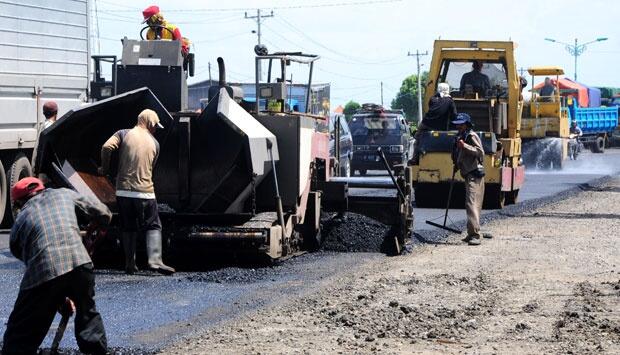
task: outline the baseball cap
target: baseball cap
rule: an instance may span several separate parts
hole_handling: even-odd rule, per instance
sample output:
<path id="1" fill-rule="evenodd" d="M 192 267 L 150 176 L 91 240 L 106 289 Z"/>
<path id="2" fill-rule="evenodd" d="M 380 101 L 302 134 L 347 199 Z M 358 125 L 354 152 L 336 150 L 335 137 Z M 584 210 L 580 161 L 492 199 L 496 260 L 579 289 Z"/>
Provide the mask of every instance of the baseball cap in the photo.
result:
<path id="1" fill-rule="evenodd" d="M 153 5 L 148 7 L 144 10 L 142 12 L 144 19 L 143 23 L 147 22 L 151 17 L 159 13 L 160 11 L 159 7 L 155 5 Z"/>
<path id="2" fill-rule="evenodd" d="M 41 191 L 45 189 L 43 182 L 39 179 L 35 177 L 27 177 L 20 180 L 12 187 L 11 192 L 11 197 L 12 201 L 20 200 L 29 197 L 37 192 Z"/>
<path id="3" fill-rule="evenodd" d="M 465 124 L 471 124 L 471 118 L 469 114 L 465 113 L 459 113 L 454 121 L 452 121 L 452 124 L 456 125 Z"/>

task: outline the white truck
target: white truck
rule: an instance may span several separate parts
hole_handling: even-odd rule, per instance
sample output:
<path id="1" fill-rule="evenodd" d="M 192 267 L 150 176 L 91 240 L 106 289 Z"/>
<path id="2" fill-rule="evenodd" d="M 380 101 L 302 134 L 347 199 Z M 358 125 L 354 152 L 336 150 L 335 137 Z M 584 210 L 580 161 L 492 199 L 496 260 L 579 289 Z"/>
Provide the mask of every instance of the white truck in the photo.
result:
<path id="1" fill-rule="evenodd" d="M 21 178 L 32 174 L 31 164 L 44 118 L 42 114 L 42 106 L 46 101 L 53 100 L 59 105 L 58 117 L 87 100 L 87 91 L 89 79 L 90 52 L 89 41 L 89 0 L 31 0 L 9 1 L 0 0 L 0 219 L 5 227 L 12 223 L 11 203 L 9 194 L 10 186 Z"/>

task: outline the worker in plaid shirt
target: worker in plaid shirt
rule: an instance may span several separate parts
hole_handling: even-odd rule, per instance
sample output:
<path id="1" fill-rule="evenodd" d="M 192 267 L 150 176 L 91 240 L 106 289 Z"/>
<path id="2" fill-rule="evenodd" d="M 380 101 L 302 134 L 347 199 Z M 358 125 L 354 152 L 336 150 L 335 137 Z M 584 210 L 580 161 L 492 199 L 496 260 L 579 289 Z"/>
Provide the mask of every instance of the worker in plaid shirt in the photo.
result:
<path id="1" fill-rule="evenodd" d="M 21 209 L 17 216 L 10 235 L 10 248 L 13 255 L 25 263 L 26 268 L 17 299 L 8 321 L 3 344 L 2 354 L 35 354 L 46 335 L 53 321 L 56 311 L 65 303 L 74 304 L 76 312 L 75 323 L 75 333 L 78 346 L 83 353 L 104 354 L 107 350 L 107 341 L 102 319 L 95 306 L 93 264 L 82 242 L 78 225 L 76 212 L 88 218 L 97 225 L 107 225 L 111 218 L 111 213 L 107 207 L 100 202 L 68 189 L 45 189 L 42 182 L 35 177 L 28 177 L 17 182 L 11 191 L 11 197 L 17 207 Z"/>

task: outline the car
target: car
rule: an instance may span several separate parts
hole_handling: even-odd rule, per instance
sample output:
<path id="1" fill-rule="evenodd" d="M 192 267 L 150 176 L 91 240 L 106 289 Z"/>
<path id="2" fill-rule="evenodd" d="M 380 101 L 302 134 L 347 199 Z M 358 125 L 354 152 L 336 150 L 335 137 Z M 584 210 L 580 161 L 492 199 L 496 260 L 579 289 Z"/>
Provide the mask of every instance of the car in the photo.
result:
<path id="1" fill-rule="evenodd" d="M 351 161 L 353 149 L 353 142 L 351 132 L 344 115 L 342 114 L 332 114 L 329 120 L 330 144 L 329 142 L 330 156 L 335 158 L 335 142 L 336 136 L 334 127 L 338 124 L 339 128 L 339 155 L 338 164 L 340 176 L 347 177 L 351 177 Z"/>
<path id="2" fill-rule="evenodd" d="M 395 165 L 403 164 L 408 161 L 412 144 L 410 132 L 402 110 L 390 110 L 376 104 L 365 104 L 353 115 L 349 125 L 352 133 L 353 145 L 353 157 L 351 161 L 351 169 L 363 176 L 370 170 L 385 170 L 383 163 L 377 154 L 377 148 L 381 147 L 391 168 Z"/>

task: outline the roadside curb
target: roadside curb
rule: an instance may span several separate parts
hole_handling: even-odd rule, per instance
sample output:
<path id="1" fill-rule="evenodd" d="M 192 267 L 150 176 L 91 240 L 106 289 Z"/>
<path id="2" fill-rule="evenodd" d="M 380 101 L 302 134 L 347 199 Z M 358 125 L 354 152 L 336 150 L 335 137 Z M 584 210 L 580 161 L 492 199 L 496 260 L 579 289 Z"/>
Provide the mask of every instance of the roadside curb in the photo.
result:
<path id="1" fill-rule="evenodd" d="M 487 213 L 481 216 L 481 226 L 493 221 L 498 220 L 522 216 L 535 210 L 564 200 L 591 189 L 600 187 L 620 175 L 617 173 L 613 175 L 608 175 L 582 183 L 553 195 L 528 200 Z M 447 244 L 446 242 L 453 238 L 460 238 L 459 234 L 451 233 L 438 229 L 434 230 L 428 230 L 414 231 L 411 241 L 407 243 L 406 252 L 410 252 L 424 245 L 431 244 Z M 466 220 L 460 220 L 453 225 L 458 229 L 466 230 Z"/>

